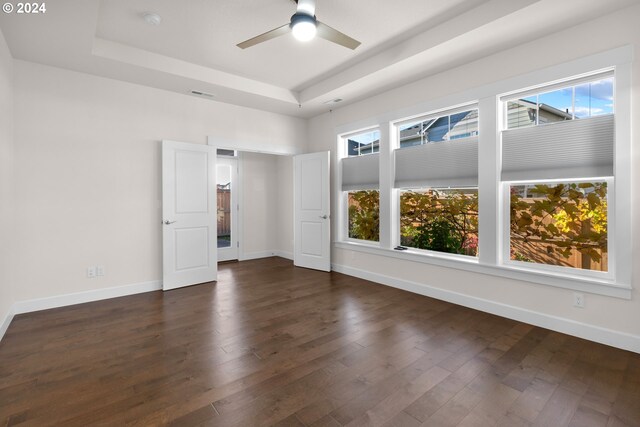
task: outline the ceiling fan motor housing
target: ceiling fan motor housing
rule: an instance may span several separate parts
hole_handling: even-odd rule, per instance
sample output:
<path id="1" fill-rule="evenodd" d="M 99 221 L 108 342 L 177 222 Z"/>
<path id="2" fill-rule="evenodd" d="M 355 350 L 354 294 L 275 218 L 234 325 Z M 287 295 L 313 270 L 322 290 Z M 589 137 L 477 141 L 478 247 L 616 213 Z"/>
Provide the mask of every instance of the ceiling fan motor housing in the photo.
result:
<path id="1" fill-rule="evenodd" d="M 292 28 L 298 24 L 307 22 L 312 24 L 315 26 L 317 25 L 317 21 L 315 16 L 312 16 L 304 13 L 296 12 L 295 14 L 291 16 L 290 25 L 291 29 Z"/>

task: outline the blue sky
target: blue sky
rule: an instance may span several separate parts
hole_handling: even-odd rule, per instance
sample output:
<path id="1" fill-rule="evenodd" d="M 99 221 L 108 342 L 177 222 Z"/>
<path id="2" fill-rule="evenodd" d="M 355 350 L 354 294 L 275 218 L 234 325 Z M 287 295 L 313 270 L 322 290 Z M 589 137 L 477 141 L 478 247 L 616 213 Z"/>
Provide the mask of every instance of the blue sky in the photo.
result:
<path id="1" fill-rule="evenodd" d="M 613 79 L 609 78 L 575 86 L 575 115 L 580 118 L 613 113 Z M 561 89 L 546 93 L 542 93 L 538 95 L 538 103 L 543 103 L 564 111 L 572 109 L 572 87 Z M 524 99 L 532 102 L 536 102 L 535 95 Z"/>
<path id="2" fill-rule="evenodd" d="M 360 143 L 365 145 L 373 142 L 380 139 L 380 132 L 378 130 L 372 131 L 352 136 L 347 139 L 352 140 Z"/>

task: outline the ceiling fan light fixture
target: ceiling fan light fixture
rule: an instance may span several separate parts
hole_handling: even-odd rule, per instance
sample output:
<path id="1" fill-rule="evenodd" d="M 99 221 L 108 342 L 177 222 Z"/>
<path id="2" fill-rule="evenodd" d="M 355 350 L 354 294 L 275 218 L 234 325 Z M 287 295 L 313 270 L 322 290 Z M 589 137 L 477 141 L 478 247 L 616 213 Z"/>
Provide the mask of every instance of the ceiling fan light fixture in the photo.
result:
<path id="1" fill-rule="evenodd" d="M 293 36 L 299 41 L 305 42 L 312 40 L 316 36 L 317 30 L 317 23 L 315 17 L 305 14 L 297 13 L 292 16 L 290 25 Z"/>

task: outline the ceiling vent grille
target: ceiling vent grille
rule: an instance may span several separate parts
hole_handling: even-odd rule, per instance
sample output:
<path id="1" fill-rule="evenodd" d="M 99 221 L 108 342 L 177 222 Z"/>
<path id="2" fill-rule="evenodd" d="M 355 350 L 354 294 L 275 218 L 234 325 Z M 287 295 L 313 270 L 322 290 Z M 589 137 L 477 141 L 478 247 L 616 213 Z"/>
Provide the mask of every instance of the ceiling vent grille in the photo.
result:
<path id="1" fill-rule="evenodd" d="M 215 95 L 210 93 L 200 91 L 196 90 L 191 90 L 191 94 L 198 96 L 201 96 L 211 98 L 215 97 Z"/>

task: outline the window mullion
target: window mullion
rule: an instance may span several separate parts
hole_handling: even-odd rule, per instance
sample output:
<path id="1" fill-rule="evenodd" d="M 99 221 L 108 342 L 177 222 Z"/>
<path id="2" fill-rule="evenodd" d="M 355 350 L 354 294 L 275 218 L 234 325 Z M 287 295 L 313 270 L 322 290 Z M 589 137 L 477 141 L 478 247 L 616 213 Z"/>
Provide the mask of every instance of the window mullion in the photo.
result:
<path id="1" fill-rule="evenodd" d="M 380 144 L 379 167 L 379 173 L 380 221 L 380 248 L 392 248 L 398 228 L 398 210 L 393 198 L 394 169 L 393 156 L 393 145 L 391 142 L 390 122 L 384 122 L 380 124 Z"/>
<path id="2" fill-rule="evenodd" d="M 631 285 L 633 265 L 633 245 L 631 229 L 632 225 L 632 198 L 631 184 L 632 180 L 631 171 L 632 167 L 631 138 L 631 118 L 632 68 L 631 63 L 626 63 L 617 66 L 614 88 L 615 133 L 616 137 L 614 150 L 615 154 L 614 163 L 615 179 L 614 183 L 613 206 L 614 212 L 610 226 L 610 247 L 612 251 L 613 263 L 615 279 L 618 284 Z"/>
<path id="3" fill-rule="evenodd" d="M 501 240 L 499 236 L 503 219 L 500 213 L 500 194 L 499 190 L 500 170 L 500 152 L 498 126 L 498 99 L 494 96 L 480 99 L 479 106 L 478 172 L 479 240 L 479 263 L 489 265 L 498 265 Z"/>

